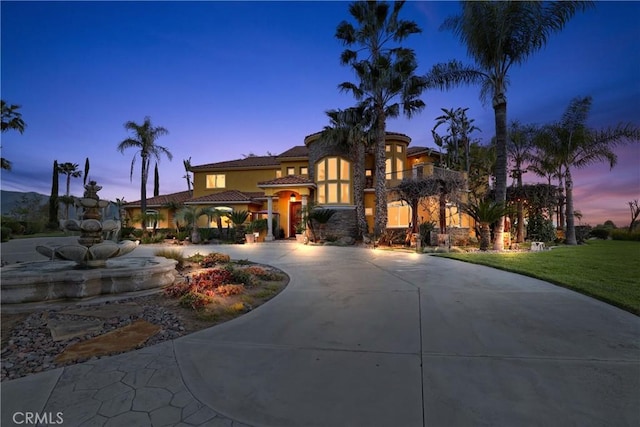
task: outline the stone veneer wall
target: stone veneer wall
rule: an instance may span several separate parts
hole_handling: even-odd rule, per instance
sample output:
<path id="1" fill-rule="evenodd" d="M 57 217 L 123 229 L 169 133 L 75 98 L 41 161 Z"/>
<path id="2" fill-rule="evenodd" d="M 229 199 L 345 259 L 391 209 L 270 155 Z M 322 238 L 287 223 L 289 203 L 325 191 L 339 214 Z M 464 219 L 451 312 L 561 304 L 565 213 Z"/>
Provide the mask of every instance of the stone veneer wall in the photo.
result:
<path id="1" fill-rule="evenodd" d="M 311 180 L 315 180 L 315 164 L 321 159 L 328 156 L 339 156 L 353 162 L 354 160 L 346 147 L 346 144 L 340 144 L 336 143 L 332 144 L 316 139 L 308 144 L 309 177 Z"/>
<path id="2" fill-rule="evenodd" d="M 325 230 L 325 236 L 331 236 L 339 239 L 349 237 L 354 239 L 357 238 L 357 232 L 355 206 L 341 206 L 337 207 L 327 206 L 319 206 L 322 208 L 332 209 L 337 211 L 326 225 Z M 352 162 L 354 161 L 345 144 L 336 143 L 332 144 L 316 139 L 308 143 L 309 173 L 310 179 L 315 180 L 315 164 L 321 159 L 328 156 L 338 156 L 346 159 Z"/>
<path id="3" fill-rule="evenodd" d="M 331 217 L 330 221 L 326 224 L 325 231 L 325 237 L 331 236 L 339 239 L 349 237 L 356 239 L 357 237 L 357 232 L 355 207 L 343 207 L 333 208 L 327 207 L 327 209 L 332 209 L 337 212 Z"/>

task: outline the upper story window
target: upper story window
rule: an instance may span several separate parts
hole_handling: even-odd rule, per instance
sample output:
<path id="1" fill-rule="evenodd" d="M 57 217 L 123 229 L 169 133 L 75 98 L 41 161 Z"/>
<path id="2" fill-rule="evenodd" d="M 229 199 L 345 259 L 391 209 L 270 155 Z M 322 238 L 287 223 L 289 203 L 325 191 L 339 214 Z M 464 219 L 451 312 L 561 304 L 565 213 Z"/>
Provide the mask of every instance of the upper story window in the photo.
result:
<path id="1" fill-rule="evenodd" d="M 206 177 L 206 188 L 208 189 L 225 188 L 226 183 L 225 176 L 224 174 L 208 174 Z"/>
<path id="2" fill-rule="evenodd" d="M 276 170 L 276 178 L 281 178 L 282 176 L 282 171 L 280 170 Z"/>
<path id="3" fill-rule="evenodd" d="M 308 175 L 308 167 L 303 166 L 301 167 L 300 168 L 300 175 Z"/>
<path id="4" fill-rule="evenodd" d="M 399 145 L 397 145 L 396 148 L 396 152 L 400 154 L 403 153 L 403 146 Z"/>
<path id="5" fill-rule="evenodd" d="M 316 166 L 317 202 L 320 204 L 351 204 L 351 164 L 347 160 L 337 157 L 328 157 L 319 161 Z"/>
<path id="6" fill-rule="evenodd" d="M 295 167 L 287 167 L 287 176 L 294 175 L 295 175 Z"/>

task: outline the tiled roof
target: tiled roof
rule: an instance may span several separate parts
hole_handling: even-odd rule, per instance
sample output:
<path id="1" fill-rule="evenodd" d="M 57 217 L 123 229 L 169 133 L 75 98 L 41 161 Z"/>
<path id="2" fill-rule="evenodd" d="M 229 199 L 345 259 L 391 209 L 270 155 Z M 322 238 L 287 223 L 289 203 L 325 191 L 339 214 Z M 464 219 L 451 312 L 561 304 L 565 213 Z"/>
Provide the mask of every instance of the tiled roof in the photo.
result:
<path id="1" fill-rule="evenodd" d="M 407 135 L 402 133 L 394 132 L 387 131 L 386 134 L 387 137 L 394 136 L 398 136 L 409 139 L 410 142 L 411 138 Z M 318 136 L 323 132 L 319 131 L 308 135 L 304 138 L 305 143 L 307 143 L 309 138 L 313 137 Z"/>
<path id="2" fill-rule="evenodd" d="M 295 146 L 280 154 L 278 157 L 307 157 L 308 155 L 308 149 L 306 146 L 302 145 L 303 146 Z"/>
<path id="3" fill-rule="evenodd" d="M 285 177 L 277 178 L 272 180 L 259 182 L 258 185 L 260 187 L 272 186 L 289 185 L 307 185 L 315 183 L 306 176 L 294 175 L 290 175 Z"/>
<path id="4" fill-rule="evenodd" d="M 155 197 L 147 198 L 146 202 L 148 207 L 156 207 L 165 205 L 172 202 L 181 203 L 191 199 L 192 193 L 191 191 L 181 191 L 183 192 L 171 193 L 173 194 L 160 195 Z M 141 201 L 139 200 L 134 202 L 126 203 L 123 207 L 138 207 L 141 205 Z"/>
<path id="5" fill-rule="evenodd" d="M 213 203 L 249 203 L 254 202 L 256 198 L 264 197 L 264 192 L 243 192 L 236 190 L 228 190 L 223 192 L 203 196 L 189 200 L 188 204 Z"/>
<path id="6" fill-rule="evenodd" d="M 241 159 L 220 162 L 194 166 L 190 167 L 192 171 L 211 169 L 243 168 L 250 167 L 280 166 L 280 164 L 276 157 L 277 156 L 251 156 Z"/>
<path id="7" fill-rule="evenodd" d="M 421 147 L 417 146 L 415 147 L 409 147 L 407 150 L 407 156 L 413 156 L 421 154 L 425 154 L 439 156 L 440 154 L 439 152 L 434 149 L 427 147 Z"/>

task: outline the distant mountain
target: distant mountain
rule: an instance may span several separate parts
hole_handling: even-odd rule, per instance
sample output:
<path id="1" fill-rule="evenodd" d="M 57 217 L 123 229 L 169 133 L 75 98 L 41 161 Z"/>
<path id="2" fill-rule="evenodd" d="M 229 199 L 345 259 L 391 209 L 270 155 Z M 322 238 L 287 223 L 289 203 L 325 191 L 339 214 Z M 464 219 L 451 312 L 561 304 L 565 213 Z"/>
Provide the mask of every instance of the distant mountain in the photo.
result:
<path id="1" fill-rule="evenodd" d="M 33 192 L 21 192 L 0 190 L 0 199 L 1 215 L 8 215 L 14 208 L 18 207 L 25 196 L 30 199 L 34 197 L 38 198 L 40 201 L 39 205 L 46 205 L 49 201 L 49 196 Z M 116 205 L 110 204 L 106 211 L 106 217 L 102 219 L 110 219 L 119 217 L 118 216 Z M 76 218 L 77 214 L 74 206 L 70 206 L 69 213 L 69 218 Z M 60 207 L 60 218 L 64 218 L 63 214 L 64 206 L 61 202 Z"/>
<path id="2" fill-rule="evenodd" d="M 31 199 L 34 197 L 38 198 L 40 201 L 39 205 L 44 205 L 48 203 L 49 199 L 49 196 L 41 194 L 34 192 L 23 192 L 0 190 L 0 202 L 1 214 L 4 215 L 9 214 L 12 210 L 18 206 L 25 196 Z"/>

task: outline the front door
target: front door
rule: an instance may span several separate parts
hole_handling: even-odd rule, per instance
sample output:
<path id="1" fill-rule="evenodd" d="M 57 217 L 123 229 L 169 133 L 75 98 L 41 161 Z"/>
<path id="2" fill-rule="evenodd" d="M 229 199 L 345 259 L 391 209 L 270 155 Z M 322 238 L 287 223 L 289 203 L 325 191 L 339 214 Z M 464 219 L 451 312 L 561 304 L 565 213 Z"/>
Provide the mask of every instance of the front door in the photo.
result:
<path id="1" fill-rule="evenodd" d="M 296 201 L 294 202 L 290 202 L 289 213 L 289 237 L 294 237 L 296 233 L 296 225 L 302 221 L 302 207 L 300 201 Z"/>

